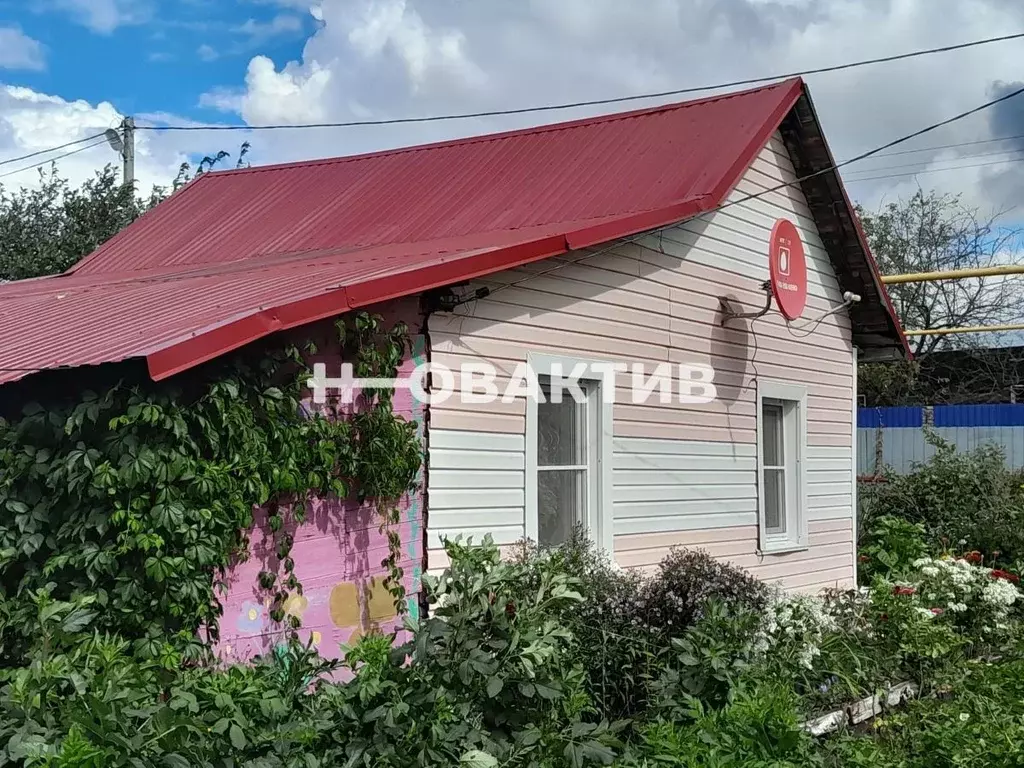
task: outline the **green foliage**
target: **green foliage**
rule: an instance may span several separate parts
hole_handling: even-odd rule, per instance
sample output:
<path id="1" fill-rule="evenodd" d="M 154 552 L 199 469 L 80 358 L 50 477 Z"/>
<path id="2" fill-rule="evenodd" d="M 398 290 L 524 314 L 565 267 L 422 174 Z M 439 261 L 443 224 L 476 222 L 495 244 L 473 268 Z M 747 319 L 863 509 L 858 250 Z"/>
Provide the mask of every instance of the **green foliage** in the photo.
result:
<path id="1" fill-rule="evenodd" d="M 273 618 L 284 621 L 283 603 L 292 592 L 301 592 L 291 555 L 293 525 L 303 522 L 311 495 L 332 493 L 344 497 L 354 491 L 393 506 L 396 497 L 412 487 L 420 462 L 415 427 L 392 414 L 390 399 L 374 399 L 353 422 L 305 416 L 299 408 L 307 375 L 299 350 L 290 348 L 277 352 L 258 351 L 223 362 L 196 379 L 164 385 L 131 386 L 118 383 L 102 394 L 87 393 L 75 402 L 46 408 L 31 403 L 16 421 L 0 425 L 0 597 L 0 656 L 5 664 L 23 664 L 35 641 L 33 594 L 57 601 L 89 601 L 96 612 L 94 629 L 133 641 L 135 652 L 171 667 L 203 655 L 198 631 L 205 626 L 214 637 L 220 611 L 217 584 L 234 558 L 245 554 L 254 508 L 267 507 L 276 547 L 259 586 L 271 592 Z M 379 319 L 361 317 L 352 340 L 381 375 L 390 375 L 401 356 L 402 328 L 381 339 Z M 382 444 L 393 461 L 381 463 Z"/>
<path id="2" fill-rule="evenodd" d="M 24 279 L 63 272 L 108 240 L 145 212 L 167 197 L 167 189 L 155 186 L 147 198 L 137 196 L 134 188 L 123 184 L 113 166 L 107 165 L 78 188 L 73 188 L 65 177 L 60 176 L 55 163 L 39 171 L 39 184 L 31 189 L 7 190 L 0 184 L 0 281 Z M 183 163 L 170 187 L 175 192 L 192 180 L 210 171 L 230 157 L 229 153 L 221 151 L 201 160 L 194 172 L 189 162 Z M 237 167 L 246 167 L 250 145 L 246 141 L 240 148 Z"/>
<path id="3" fill-rule="evenodd" d="M 754 657 L 753 647 L 755 634 L 761 619 L 759 615 L 745 608 L 733 608 L 721 602 L 713 601 L 706 606 L 700 620 L 680 637 L 671 639 L 671 649 L 663 657 L 661 674 L 652 686 L 655 694 L 654 708 L 669 720 L 678 720 L 695 706 L 722 707 L 732 700 L 742 676 L 750 667 Z"/>
<path id="4" fill-rule="evenodd" d="M 1024 556 L 1024 495 L 1019 474 L 1007 469 L 1003 453 L 994 445 L 984 445 L 971 452 L 958 452 L 954 446 L 929 431 L 928 442 L 935 447 L 935 455 L 906 475 L 888 475 L 885 482 L 862 487 L 861 521 L 864 529 L 871 529 L 878 517 L 889 516 L 924 525 L 929 547 L 960 548 L 980 551 L 1006 565 Z"/>
<path id="5" fill-rule="evenodd" d="M 880 515 L 873 520 L 871 529 L 864 538 L 860 550 L 858 575 L 864 583 L 869 583 L 878 577 L 891 581 L 905 577 L 913 568 L 915 562 L 928 554 L 929 550 L 925 542 L 926 529 L 924 525 L 890 515 Z"/>
<path id="6" fill-rule="evenodd" d="M 707 709 L 695 701 L 685 720 L 653 722 L 642 734 L 642 741 L 635 756 L 623 766 L 650 768 L 669 766 L 683 768 L 712 768 L 805 766 L 814 764 L 812 739 L 799 728 L 800 720 L 797 697 L 785 684 L 769 683 L 757 687 L 742 689 L 728 706 L 721 709 Z"/>
<path id="7" fill-rule="evenodd" d="M 573 576 L 583 599 L 566 605 L 558 618 L 574 636 L 577 662 L 585 671 L 585 689 L 603 716 L 612 721 L 631 718 L 653 707 L 672 708 L 685 696 L 697 696 L 709 703 L 717 703 L 728 693 L 729 681 L 723 677 L 735 658 L 747 652 L 752 631 L 756 628 L 757 607 L 764 605 L 769 589 L 742 571 L 717 561 L 700 550 L 675 550 L 668 556 L 654 576 L 644 579 L 636 573 L 619 570 L 583 530 L 577 530 L 565 545 L 545 552 L 527 544 L 517 550 L 514 561 L 525 566 L 525 587 L 534 588 L 538 573 L 553 567 Z"/>
<path id="8" fill-rule="evenodd" d="M 40 172 L 40 184 L 37 188 L 9 192 L 0 187 L 0 280 L 15 280 L 62 272 L 128 225 L 146 209 L 147 203 L 136 197 L 134 190 L 121 184 L 115 170 L 109 165 L 77 189 L 71 187 L 67 179 L 60 177 L 54 167 Z"/>
<path id="9" fill-rule="evenodd" d="M 251 665 L 226 668 L 170 668 L 156 660 L 140 659 L 125 640 L 89 632 L 90 605 L 60 605 L 37 600 L 37 623 L 47 636 L 30 665 L 8 673 L 0 704 L 0 765 L 97 766 L 259 766 L 288 768 L 347 765 L 378 768 L 461 764 L 518 768 L 609 765 L 621 751 L 622 723 L 611 724 L 598 717 L 581 684 L 584 672 L 573 663 L 572 636 L 555 619 L 565 605 L 580 599 L 572 579 L 554 566 L 540 573 L 536 589 L 523 591 L 523 567 L 501 562 L 497 548 L 488 540 L 479 548 L 448 542 L 451 569 L 427 584 L 434 611 L 421 625 L 407 620 L 414 637 L 407 645 L 392 649 L 392 637 L 368 635 L 349 651 L 345 662 L 353 679 L 345 684 L 329 681 L 340 666 L 295 643 Z"/>
<path id="10" fill-rule="evenodd" d="M 826 744 L 827 764 L 837 766 L 861 766 L 875 768 L 952 768 L 962 766 L 983 766 L 994 768 L 1007 768 L 1024 764 L 1024 663 L 1020 659 L 1000 664 L 973 662 L 952 670 L 942 689 L 950 691 L 947 695 L 923 698 L 910 704 L 905 710 L 888 714 L 875 723 L 873 731 L 867 736 L 848 735 Z"/>

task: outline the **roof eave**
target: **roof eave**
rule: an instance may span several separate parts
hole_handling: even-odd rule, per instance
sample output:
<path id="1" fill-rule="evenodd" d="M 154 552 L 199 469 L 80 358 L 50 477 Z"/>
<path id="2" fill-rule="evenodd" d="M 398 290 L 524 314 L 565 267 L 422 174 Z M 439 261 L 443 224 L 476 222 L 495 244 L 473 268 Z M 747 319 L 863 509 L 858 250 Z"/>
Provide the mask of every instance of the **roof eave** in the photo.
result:
<path id="1" fill-rule="evenodd" d="M 838 171 L 834 170 L 836 163 L 824 135 L 809 92 L 805 85 L 801 96 L 790 113 L 782 122 L 780 129 L 799 178 L 813 176 L 801 182 L 801 188 L 814 217 L 822 240 L 830 257 L 842 290 L 859 295 L 862 300 L 850 310 L 854 345 L 861 349 L 861 361 L 888 360 L 895 358 L 911 359 L 913 355 L 884 284 L 857 215 Z"/>

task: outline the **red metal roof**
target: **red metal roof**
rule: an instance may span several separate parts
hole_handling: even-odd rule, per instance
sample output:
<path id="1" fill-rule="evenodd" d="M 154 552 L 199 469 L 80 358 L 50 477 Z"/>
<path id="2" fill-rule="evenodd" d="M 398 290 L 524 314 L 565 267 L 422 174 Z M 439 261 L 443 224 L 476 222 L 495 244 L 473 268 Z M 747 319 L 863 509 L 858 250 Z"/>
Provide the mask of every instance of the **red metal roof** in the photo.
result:
<path id="1" fill-rule="evenodd" d="M 380 301 L 463 280 L 678 221 L 715 207 L 723 200 L 804 91 L 802 81 L 793 81 L 710 99 L 508 133 L 353 157 L 207 174 L 149 212 L 64 275 L 0 286 L 0 383 L 18 379 L 34 371 L 146 357 L 154 379 L 169 376 L 273 332 Z"/>
<path id="2" fill-rule="evenodd" d="M 101 247 L 73 270 L 80 275 L 132 271 L 154 267 L 222 263 L 259 255 L 329 248 L 415 242 L 561 223 L 574 229 L 590 219 L 626 216 L 683 202 L 719 197 L 755 144 L 761 146 L 799 96 L 800 82 L 791 81 L 757 90 L 678 105 L 369 155 L 207 174 Z"/>

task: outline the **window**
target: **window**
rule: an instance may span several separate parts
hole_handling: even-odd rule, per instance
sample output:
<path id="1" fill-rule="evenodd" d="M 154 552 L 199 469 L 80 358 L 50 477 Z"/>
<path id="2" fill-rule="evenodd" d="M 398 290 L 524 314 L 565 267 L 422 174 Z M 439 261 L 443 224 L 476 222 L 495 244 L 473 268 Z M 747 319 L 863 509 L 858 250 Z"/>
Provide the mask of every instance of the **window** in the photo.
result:
<path id="1" fill-rule="evenodd" d="M 584 361 L 543 356 L 530 356 L 530 363 L 538 377 L 540 398 L 527 400 L 527 425 L 526 535 L 543 547 L 556 546 L 568 540 L 576 526 L 585 527 L 598 543 L 610 549 L 612 542 L 611 486 L 610 467 L 605 459 L 611 455 L 611 404 L 603 402 L 603 376 Z M 583 374 L 577 381 L 583 396 L 580 400 L 569 390 L 557 385 L 558 375 L 568 377 L 582 370 Z"/>
<path id="2" fill-rule="evenodd" d="M 778 552 L 807 548 L 806 516 L 806 495 L 804 478 L 806 445 L 806 390 L 801 386 L 764 382 L 759 385 L 758 398 L 759 525 L 762 552 Z"/>

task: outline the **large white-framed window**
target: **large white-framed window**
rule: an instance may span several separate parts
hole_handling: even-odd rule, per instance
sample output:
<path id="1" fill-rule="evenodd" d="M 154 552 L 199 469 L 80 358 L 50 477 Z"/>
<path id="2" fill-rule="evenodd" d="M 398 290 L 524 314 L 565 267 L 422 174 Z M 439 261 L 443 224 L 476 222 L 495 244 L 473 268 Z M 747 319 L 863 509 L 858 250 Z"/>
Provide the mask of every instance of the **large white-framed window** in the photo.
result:
<path id="1" fill-rule="evenodd" d="M 540 396 L 528 398 L 526 420 L 526 536 L 541 546 L 556 546 L 566 540 L 576 526 L 583 526 L 599 545 L 611 553 L 614 544 L 611 465 L 613 424 L 612 399 L 604 397 L 606 384 L 601 361 L 530 353 L 528 361 L 538 380 Z M 572 392 L 563 384 L 571 380 L 578 384 L 579 393 Z"/>
<path id="2" fill-rule="evenodd" d="M 760 548 L 764 553 L 776 553 L 804 549 L 808 547 L 806 476 L 807 392 L 805 387 L 799 385 L 761 381 L 757 391 L 758 493 Z"/>

